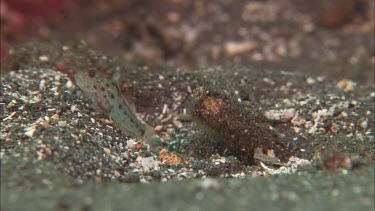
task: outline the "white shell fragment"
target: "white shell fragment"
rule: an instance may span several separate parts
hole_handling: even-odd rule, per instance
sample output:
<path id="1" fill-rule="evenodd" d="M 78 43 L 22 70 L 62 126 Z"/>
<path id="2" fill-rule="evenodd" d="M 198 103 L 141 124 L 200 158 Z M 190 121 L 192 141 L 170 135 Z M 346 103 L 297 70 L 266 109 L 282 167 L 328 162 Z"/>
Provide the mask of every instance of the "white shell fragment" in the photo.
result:
<path id="1" fill-rule="evenodd" d="M 291 108 L 289 109 L 271 110 L 265 112 L 265 116 L 267 119 L 280 121 L 285 122 L 289 121 L 290 120 L 295 116 L 296 112 L 297 111 L 293 108 Z"/>
<path id="2" fill-rule="evenodd" d="M 25 133 L 24 134 L 29 137 L 31 138 L 31 136 L 32 138 L 36 130 L 36 126 L 35 125 L 30 127 L 29 127 L 25 129 Z"/>
<path id="3" fill-rule="evenodd" d="M 263 175 L 285 174 L 292 174 L 296 172 L 299 168 L 303 166 L 309 165 L 312 163 L 308 160 L 299 158 L 292 156 L 286 164 L 282 166 L 278 169 L 273 169 L 265 165 L 264 163 L 260 162 L 260 166 L 261 166 L 264 172 Z"/>
<path id="4" fill-rule="evenodd" d="M 141 162 L 142 167 L 145 169 L 151 170 L 152 169 L 158 169 L 159 167 L 159 165 L 157 161 L 152 157 L 145 157 L 143 158 L 142 158 L 140 162 Z"/>

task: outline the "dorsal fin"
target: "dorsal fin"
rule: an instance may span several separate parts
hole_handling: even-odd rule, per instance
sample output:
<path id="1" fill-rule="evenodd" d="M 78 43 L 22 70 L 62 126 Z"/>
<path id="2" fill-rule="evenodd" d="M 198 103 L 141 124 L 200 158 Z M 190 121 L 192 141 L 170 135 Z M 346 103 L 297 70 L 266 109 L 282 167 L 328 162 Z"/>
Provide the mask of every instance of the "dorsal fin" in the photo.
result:
<path id="1" fill-rule="evenodd" d="M 120 67 L 116 67 L 114 73 L 112 75 L 111 80 L 112 84 L 118 88 L 118 90 L 120 93 L 124 98 L 128 104 L 128 105 L 133 112 L 136 113 L 135 105 L 134 100 L 128 93 L 125 93 L 121 92 L 121 86 L 120 81 L 121 75 L 121 71 Z"/>
<path id="2" fill-rule="evenodd" d="M 116 67 L 114 72 L 113 73 L 111 77 L 111 82 L 117 85 L 118 87 L 120 80 L 121 76 L 121 72 L 120 67 Z"/>

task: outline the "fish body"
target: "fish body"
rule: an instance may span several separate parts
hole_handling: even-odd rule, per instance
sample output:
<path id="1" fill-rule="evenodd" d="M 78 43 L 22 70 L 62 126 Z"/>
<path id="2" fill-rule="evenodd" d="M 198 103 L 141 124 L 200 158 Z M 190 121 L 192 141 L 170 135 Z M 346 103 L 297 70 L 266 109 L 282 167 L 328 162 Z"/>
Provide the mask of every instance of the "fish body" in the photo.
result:
<path id="1" fill-rule="evenodd" d="M 126 135 L 134 138 L 143 139 L 147 143 L 151 145 L 156 141 L 161 140 L 161 138 L 155 134 L 154 130 L 146 124 L 146 123 L 139 119 L 135 112 L 132 110 L 127 101 L 122 95 L 118 87 L 113 80 L 111 80 L 97 76 L 96 71 L 83 71 L 76 73 L 75 78 L 76 83 L 83 93 L 92 101 L 93 105 L 104 113 L 112 117 L 115 122 Z M 118 78 L 118 73 L 115 73 L 115 78 Z"/>

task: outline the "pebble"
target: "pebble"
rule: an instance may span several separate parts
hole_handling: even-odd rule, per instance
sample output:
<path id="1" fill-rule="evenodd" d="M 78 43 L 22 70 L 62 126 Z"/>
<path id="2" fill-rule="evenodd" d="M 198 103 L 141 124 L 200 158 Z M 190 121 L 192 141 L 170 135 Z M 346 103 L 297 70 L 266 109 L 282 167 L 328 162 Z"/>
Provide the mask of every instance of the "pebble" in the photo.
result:
<path id="1" fill-rule="evenodd" d="M 366 120 L 360 123 L 360 127 L 364 129 L 367 129 L 368 125 L 368 121 Z"/>
<path id="2" fill-rule="evenodd" d="M 32 138 L 36 130 L 36 127 L 35 126 L 31 126 L 31 127 L 25 129 L 26 131 L 24 134 L 29 137 L 31 138 L 31 136 Z"/>
<path id="3" fill-rule="evenodd" d="M 131 139 L 127 141 L 127 147 L 130 149 L 135 149 L 136 147 L 136 142 L 132 139 Z"/>
<path id="4" fill-rule="evenodd" d="M 309 83 L 310 85 L 315 83 L 315 79 L 314 79 L 310 77 L 309 78 L 308 77 L 306 81 L 308 85 Z"/>
<path id="5" fill-rule="evenodd" d="M 56 121 L 60 119 L 60 115 L 56 114 L 54 114 L 51 118 Z"/>
<path id="6" fill-rule="evenodd" d="M 280 121 L 285 122 L 289 121 L 290 120 L 295 116 L 296 112 L 297 111 L 293 108 L 291 108 L 289 109 L 271 110 L 265 112 L 265 116 L 267 119 Z"/>
<path id="7" fill-rule="evenodd" d="M 39 55 L 39 60 L 42 61 L 48 61 L 49 59 L 49 57 L 45 55 L 41 55 L 40 57 Z"/>
<path id="8" fill-rule="evenodd" d="M 240 41 L 242 42 L 236 41 L 229 41 L 224 44 L 224 49 L 228 56 L 230 57 L 245 53 L 254 49 L 258 46 L 257 45 L 255 42 L 249 41 Z"/>
<path id="9" fill-rule="evenodd" d="M 107 148 L 103 148 L 104 152 L 108 154 L 111 154 L 111 150 Z"/>
<path id="10" fill-rule="evenodd" d="M 344 92 L 353 92 L 355 88 L 356 84 L 357 85 L 354 81 L 346 79 L 344 79 L 340 81 L 336 84 L 337 89 L 338 88 L 344 90 Z"/>
<path id="11" fill-rule="evenodd" d="M 58 121 L 58 126 L 63 127 L 65 127 L 67 125 L 67 121 Z"/>
<path id="12" fill-rule="evenodd" d="M 157 132 L 161 132 L 163 128 L 163 126 L 162 125 L 158 125 L 153 129 Z"/>

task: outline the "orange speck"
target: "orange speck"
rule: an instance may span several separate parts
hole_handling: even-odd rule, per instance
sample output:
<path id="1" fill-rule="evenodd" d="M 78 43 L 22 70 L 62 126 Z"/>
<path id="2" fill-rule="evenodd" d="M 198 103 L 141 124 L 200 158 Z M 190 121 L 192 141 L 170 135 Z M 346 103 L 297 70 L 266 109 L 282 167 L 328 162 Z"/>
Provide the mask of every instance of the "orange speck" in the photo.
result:
<path id="1" fill-rule="evenodd" d="M 181 158 L 181 157 L 174 153 L 170 153 L 167 149 L 164 148 L 160 150 L 158 154 L 159 154 L 159 158 L 161 161 L 165 161 L 167 163 L 172 165 L 176 165 L 181 163 L 185 161 Z"/>

